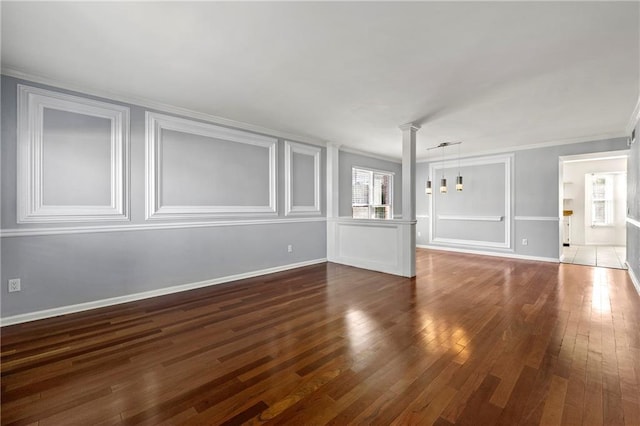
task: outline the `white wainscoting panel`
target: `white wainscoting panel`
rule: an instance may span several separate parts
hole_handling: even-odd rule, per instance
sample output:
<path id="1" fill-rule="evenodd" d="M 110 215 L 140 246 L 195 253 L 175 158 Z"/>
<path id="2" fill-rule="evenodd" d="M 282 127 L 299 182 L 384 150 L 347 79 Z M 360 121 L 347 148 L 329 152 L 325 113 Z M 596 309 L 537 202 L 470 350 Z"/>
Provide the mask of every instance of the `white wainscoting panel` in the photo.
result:
<path id="1" fill-rule="evenodd" d="M 17 169 L 17 223 L 34 223 L 124 221 L 129 220 L 128 177 L 129 112 L 127 107 L 19 84 L 18 88 Z M 44 175 L 43 171 L 46 159 L 43 154 L 45 136 L 44 119 L 46 110 L 64 112 L 108 120 L 110 124 L 109 145 L 109 154 L 104 159 L 109 175 L 104 177 L 104 181 L 109 183 L 109 204 L 97 205 L 90 203 L 69 205 L 45 204 Z M 69 167 L 77 167 L 82 160 L 77 158 L 68 158 Z M 68 188 L 56 188 L 56 191 L 64 192 Z"/>
<path id="2" fill-rule="evenodd" d="M 287 141 L 285 141 L 285 216 L 300 215 L 321 215 L 320 198 L 320 166 L 321 148 Z M 294 154 L 306 155 L 312 157 L 314 166 L 313 169 L 313 181 L 312 185 L 313 197 L 313 205 L 296 205 L 293 198 L 295 182 L 293 178 L 294 158 Z"/>
<path id="3" fill-rule="evenodd" d="M 277 179 L 276 172 L 277 150 L 277 139 L 244 131 L 227 128 L 211 124 L 171 116 L 147 111 L 146 116 L 146 219 L 197 219 L 247 215 L 256 216 L 268 215 L 277 216 L 276 197 Z M 261 177 L 268 180 L 268 203 L 252 205 L 167 205 L 163 203 L 163 161 L 162 130 L 168 130 L 231 142 L 250 145 L 260 147 L 268 151 L 268 175 Z"/>
<path id="4" fill-rule="evenodd" d="M 410 247 L 415 247 L 415 227 L 416 221 L 390 220 L 370 220 L 346 218 L 328 219 L 329 231 L 328 240 L 332 240 L 333 252 L 328 254 L 330 261 L 362 268 L 403 276 L 410 277 L 415 275 L 415 264 L 411 265 Z"/>

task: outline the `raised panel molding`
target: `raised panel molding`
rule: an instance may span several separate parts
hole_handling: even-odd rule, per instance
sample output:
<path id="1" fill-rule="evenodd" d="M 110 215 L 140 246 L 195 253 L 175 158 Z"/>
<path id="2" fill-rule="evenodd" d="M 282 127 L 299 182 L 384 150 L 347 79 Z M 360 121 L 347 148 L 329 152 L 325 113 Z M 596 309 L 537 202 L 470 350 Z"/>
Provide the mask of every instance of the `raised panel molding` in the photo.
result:
<path id="1" fill-rule="evenodd" d="M 320 160 L 321 150 L 320 148 L 287 141 L 285 141 L 285 216 L 300 215 L 321 215 L 320 200 Z M 313 187 L 314 194 L 313 196 L 314 204 L 311 206 L 300 206 L 294 204 L 293 195 L 293 186 L 295 183 L 292 176 L 293 170 L 293 153 L 311 156 L 314 161 L 313 180 L 314 178 Z"/>
<path id="2" fill-rule="evenodd" d="M 511 196 L 512 180 L 511 166 L 513 155 L 499 155 L 497 156 L 492 156 L 437 163 L 433 163 L 429 165 L 429 176 L 432 181 L 438 170 L 454 167 L 462 167 L 482 165 L 501 164 L 504 166 L 504 179 L 505 183 L 504 206 L 504 215 L 500 216 L 486 216 L 436 215 L 436 202 L 434 197 L 429 204 L 430 219 L 436 217 L 440 220 L 464 220 L 498 222 L 504 222 L 504 240 L 499 242 L 460 239 L 450 238 L 434 237 L 434 221 L 429 219 L 429 241 L 430 245 L 436 243 L 461 246 L 465 246 L 484 247 L 494 249 L 512 249 L 511 236 L 512 200 Z"/>
<path id="3" fill-rule="evenodd" d="M 93 222 L 110 221 L 129 221 L 128 174 L 129 117 L 129 108 L 113 104 L 19 84 L 17 102 L 18 119 L 17 136 L 18 145 L 17 156 L 17 223 Z M 44 114 L 45 109 L 56 110 L 105 119 L 111 121 L 110 150 L 110 178 L 110 205 L 58 205 L 44 204 L 43 172 Z"/>
<path id="4" fill-rule="evenodd" d="M 228 216 L 250 216 L 277 215 L 276 199 L 277 183 L 276 171 L 277 151 L 277 139 L 244 131 L 227 128 L 215 125 L 147 111 L 146 120 L 146 219 L 195 219 L 212 218 Z M 215 205 L 164 205 L 162 199 L 162 173 L 163 153 L 161 147 L 161 136 L 162 130 L 171 130 L 179 132 L 261 147 L 268 150 L 268 157 L 269 201 L 268 205 L 254 205 L 250 206 L 236 205 L 225 206 Z"/>

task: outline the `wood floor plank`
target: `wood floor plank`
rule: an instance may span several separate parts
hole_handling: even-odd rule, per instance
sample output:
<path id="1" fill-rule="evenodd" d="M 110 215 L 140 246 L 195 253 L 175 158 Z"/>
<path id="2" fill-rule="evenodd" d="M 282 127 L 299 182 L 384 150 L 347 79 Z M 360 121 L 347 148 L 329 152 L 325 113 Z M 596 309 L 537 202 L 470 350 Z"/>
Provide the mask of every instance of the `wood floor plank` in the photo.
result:
<path id="1" fill-rule="evenodd" d="M 600 268 L 478 256 L 418 249 L 416 278 L 408 279 L 331 263 L 321 264 L 225 284 L 8 327 L 0 328 L 1 425 L 55 424 L 152 425 L 187 424 L 435 424 L 640 425 L 640 298 L 625 271 Z"/>

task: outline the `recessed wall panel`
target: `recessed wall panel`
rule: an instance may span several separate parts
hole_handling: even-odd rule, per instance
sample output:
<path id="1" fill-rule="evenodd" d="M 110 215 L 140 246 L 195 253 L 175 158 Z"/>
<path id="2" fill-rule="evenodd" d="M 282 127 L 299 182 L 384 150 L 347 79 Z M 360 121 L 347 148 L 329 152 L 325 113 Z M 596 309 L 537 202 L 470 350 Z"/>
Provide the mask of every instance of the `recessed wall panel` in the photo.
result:
<path id="1" fill-rule="evenodd" d="M 276 167 L 277 139 L 252 133 L 201 122 L 157 113 L 146 112 L 146 152 L 147 170 L 146 219 L 172 219 L 209 218 L 244 215 L 276 215 Z"/>
<path id="2" fill-rule="evenodd" d="M 285 215 L 321 215 L 320 200 L 320 162 L 321 148 L 287 141 L 285 141 Z"/>
<path id="3" fill-rule="evenodd" d="M 265 147 L 239 143 L 208 137 L 169 130 L 162 130 L 161 145 L 163 162 L 160 178 L 162 182 L 162 199 L 165 206 L 177 205 L 212 206 L 249 206 L 269 204 L 269 150 Z"/>
<path id="4" fill-rule="evenodd" d="M 511 156 L 498 156 L 462 160 L 458 166 L 457 162 L 435 163 L 431 169 L 431 178 L 434 189 L 431 199 L 431 224 L 430 241 L 445 244 L 499 248 L 511 248 L 511 242 Z M 463 176 L 464 188 L 459 193 L 455 188 L 456 177 L 459 173 Z M 444 175 L 447 180 L 447 193 L 440 193 L 440 181 Z"/>
<path id="5" fill-rule="evenodd" d="M 292 156 L 292 201 L 295 206 L 314 206 L 314 158 L 313 156 L 294 152 Z"/>
<path id="6" fill-rule="evenodd" d="M 42 167 L 43 205 L 73 205 L 106 206 L 110 205 L 111 163 L 111 121 L 104 118 L 46 108 L 43 112 L 42 143 L 43 157 Z"/>
<path id="7" fill-rule="evenodd" d="M 116 221 L 128 220 L 128 170 L 129 108 L 123 106 L 24 85 L 17 85 L 18 114 L 17 187 L 17 223 L 87 222 Z"/>

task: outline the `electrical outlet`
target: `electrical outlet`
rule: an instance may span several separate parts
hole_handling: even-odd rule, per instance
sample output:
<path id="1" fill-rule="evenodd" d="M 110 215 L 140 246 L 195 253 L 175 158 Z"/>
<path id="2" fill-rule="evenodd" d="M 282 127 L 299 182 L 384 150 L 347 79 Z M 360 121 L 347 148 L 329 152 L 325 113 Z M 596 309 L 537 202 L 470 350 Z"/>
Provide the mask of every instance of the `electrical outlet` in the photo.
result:
<path id="1" fill-rule="evenodd" d="M 417 233 L 418 238 L 419 237 L 421 237 L 421 233 L 419 230 Z"/>
<path id="2" fill-rule="evenodd" d="M 21 283 L 20 279 L 11 279 L 9 280 L 8 281 L 8 292 L 17 292 L 21 291 Z"/>
<path id="3" fill-rule="evenodd" d="M 288 253 L 292 253 L 293 251 L 293 247 L 292 245 L 288 245 L 287 248 Z"/>
<path id="4" fill-rule="evenodd" d="M 523 238 L 522 241 L 522 245 L 526 246 L 527 244 L 528 246 L 528 240 L 527 238 Z"/>

